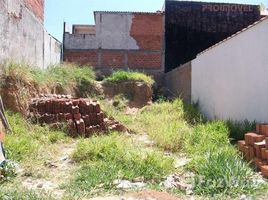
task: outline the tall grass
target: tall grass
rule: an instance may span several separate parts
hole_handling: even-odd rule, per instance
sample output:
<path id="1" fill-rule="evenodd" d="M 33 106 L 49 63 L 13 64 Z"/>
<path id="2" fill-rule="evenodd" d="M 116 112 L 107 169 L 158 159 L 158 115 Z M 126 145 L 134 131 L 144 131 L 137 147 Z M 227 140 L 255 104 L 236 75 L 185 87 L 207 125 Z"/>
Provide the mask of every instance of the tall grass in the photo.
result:
<path id="1" fill-rule="evenodd" d="M 185 151 L 192 159 L 187 167 L 196 174 L 194 185 L 194 189 L 197 194 L 204 194 L 213 196 L 217 194 L 230 195 L 236 195 L 244 193 L 249 194 L 257 190 L 262 184 L 255 184 L 254 179 L 254 174 L 248 163 L 245 162 L 235 147 L 230 144 L 229 139 L 228 128 L 224 122 L 220 121 L 215 122 L 209 122 L 205 124 L 201 124 L 194 127 L 192 132 L 185 137 Z"/>
<path id="2" fill-rule="evenodd" d="M 227 126 L 229 130 L 230 134 L 230 138 L 231 138 L 237 141 L 238 140 L 243 140 L 246 133 L 251 132 L 255 132 L 256 130 L 256 123 L 255 121 L 251 122 L 247 120 L 241 121 L 236 121 L 228 120 L 226 123 Z"/>
<path id="3" fill-rule="evenodd" d="M 148 133 L 151 138 L 155 141 L 158 146 L 166 150 L 169 150 L 174 152 L 179 151 L 183 148 L 184 138 L 185 136 L 190 130 L 186 120 L 185 120 L 187 116 L 185 115 L 183 102 L 178 99 L 171 102 L 162 102 L 156 103 L 151 106 L 146 107 L 137 117 L 137 121 L 139 121 L 140 127 L 144 132 Z"/>
<path id="4" fill-rule="evenodd" d="M 32 124 L 22 117 L 22 115 L 17 113 L 18 114 L 7 112 L 7 117 L 12 128 L 12 133 L 7 134 L 7 137 L 5 142 L 5 146 L 7 153 L 8 159 L 15 161 L 21 161 L 38 158 L 40 152 L 44 147 L 57 142 L 66 140 L 65 134 L 60 131 L 52 131 L 47 127 L 42 127 L 38 125 L 34 125 Z"/>
<path id="5" fill-rule="evenodd" d="M 119 70 L 114 72 L 110 76 L 104 79 L 104 81 L 109 82 L 116 83 L 124 81 L 141 81 L 146 83 L 150 85 L 152 85 L 154 84 L 154 80 L 149 76 L 144 74 L 144 73 L 128 71 Z"/>
<path id="6" fill-rule="evenodd" d="M 162 149 L 177 152 L 183 152 L 192 160 L 187 164 L 186 169 L 195 173 L 194 188 L 194 192 L 197 194 L 214 196 L 218 194 L 227 195 L 238 195 L 243 193 L 247 194 L 255 192 L 262 186 L 254 181 L 254 172 L 246 162 L 242 158 L 237 150 L 230 142 L 230 129 L 224 121 L 207 122 L 198 111 L 195 106 L 185 105 L 181 100 L 177 99 L 173 101 L 163 101 L 156 103 L 151 106 L 146 107 L 136 115 L 130 117 L 122 114 L 115 114 L 119 119 L 128 123 L 137 132 L 146 132 L 153 139 L 157 146 Z M 110 113 L 116 113 L 119 111 L 113 111 L 109 107 Z"/>
<path id="7" fill-rule="evenodd" d="M 73 159 L 77 162 L 81 163 L 82 167 L 78 171 L 72 187 L 75 187 L 80 190 L 89 191 L 97 188 L 101 183 L 103 189 L 115 189 L 116 185 L 112 182 L 117 179 L 130 180 L 130 181 L 138 177 L 142 177 L 146 182 L 159 183 L 162 177 L 173 171 L 173 159 L 162 155 L 161 153 L 142 150 L 135 143 L 125 136 L 114 133 L 108 136 L 94 137 L 89 140 L 85 139 L 79 142 L 73 155 Z"/>
<path id="8" fill-rule="evenodd" d="M 30 65 L 25 64 L 15 63 L 10 62 L 0 65 L 0 71 L 2 71 L 1 77 L 2 83 L 5 83 L 6 79 L 10 79 L 26 84 L 30 84 L 40 88 L 44 87 L 52 89 L 56 87 L 59 92 L 63 92 L 67 88 L 76 88 L 82 95 L 86 96 L 86 93 L 90 93 L 94 88 L 95 84 L 94 79 L 95 81 L 95 73 L 91 67 L 85 66 L 79 66 L 72 64 L 62 63 L 64 64 L 55 65 L 43 70 Z"/>

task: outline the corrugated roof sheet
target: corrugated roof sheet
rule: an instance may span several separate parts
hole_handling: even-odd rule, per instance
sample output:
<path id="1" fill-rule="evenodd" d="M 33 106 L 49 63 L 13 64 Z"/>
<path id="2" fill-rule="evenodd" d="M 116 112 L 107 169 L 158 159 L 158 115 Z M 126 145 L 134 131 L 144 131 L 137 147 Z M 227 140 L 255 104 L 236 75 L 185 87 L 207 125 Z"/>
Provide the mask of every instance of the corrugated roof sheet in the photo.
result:
<path id="1" fill-rule="evenodd" d="M 268 16 L 266 16 L 262 18 L 258 21 L 257 21 L 245 28 L 240 31 L 239 31 L 227 38 L 219 42 L 214 45 L 203 51 L 196 56 L 198 56 L 208 51 L 221 44 L 233 38 L 242 33 L 255 26 L 263 21 L 268 20 Z"/>

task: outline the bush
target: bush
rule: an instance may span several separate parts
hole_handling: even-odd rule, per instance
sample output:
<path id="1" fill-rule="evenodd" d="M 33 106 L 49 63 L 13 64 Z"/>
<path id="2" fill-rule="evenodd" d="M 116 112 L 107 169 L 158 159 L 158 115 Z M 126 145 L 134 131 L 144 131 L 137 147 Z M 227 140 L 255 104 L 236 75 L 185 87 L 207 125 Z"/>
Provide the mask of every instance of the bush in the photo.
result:
<path id="1" fill-rule="evenodd" d="M 116 83 L 126 81 L 141 81 L 146 83 L 152 86 L 154 84 L 154 80 L 151 77 L 139 72 L 135 72 L 119 70 L 114 72 L 113 71 L 112 75 L 104 79 L 104 81 L 109 82 Z"/>
<path id="2" fill-rule="evenodd" d="M 141 151 L 139 147 L 134 144 L 129 138 L 114 133 L 108 136 L 94 137 L 89 140 L 85 139 L 79 142 L 73 155 L 73 159 L 77 162 L 82 163 L 82 167 L 77 171 L 75 180 L 74 187 L 84 190 L 89 191 L 101 184 L 102 184 L 104 189 L 114 189 L 113 181 L 117 179 L 132 180 L 138 177 L 143 177 L 146 182 L 159 182 L 161 178 L 173 170 L 173 159 L 166 157 L 159 153 L 155 152 L 148 152 L 144 149 Z"/>

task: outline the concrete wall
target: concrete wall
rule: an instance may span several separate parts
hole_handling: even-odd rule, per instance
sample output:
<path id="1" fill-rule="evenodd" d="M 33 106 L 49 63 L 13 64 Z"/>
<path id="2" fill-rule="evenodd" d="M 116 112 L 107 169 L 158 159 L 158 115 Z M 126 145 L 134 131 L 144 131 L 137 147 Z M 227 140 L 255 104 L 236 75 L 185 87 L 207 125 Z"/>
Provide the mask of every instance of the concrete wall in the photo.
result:
<path id="1" fill-rule="evenodd" d="M 163 13 L 139 13 L 117 12 L 95 12 L 96 34 L 75 34 L 66 32 L 64 35 L 64 60 L 70 62 L 75 62 L 79 64 L 87 64 L 99 69 L 109 70 L 122 68 L 125 69 L 133 69 L 158 72 L 164 71 L 164 63 L 163 59 L 164 55 L 164 17 Z"/>
<path id="2" fill-rule="evenodd" d="M 191 62 L 189 62 L 165 74 L 165 85 L 171 94 L 173 96 L 182 98 L 185 102 L 190 103 L 191 101 Z"/>
<path id="3" fill-rule="evenodd" d="M 208 50 L 197 57 L 192 63 L 192 102 L 198 102 L 202 112 L 210 119 L 218 118 L 223 119 L 242 120 L 246 119 L 251 120 L 256 120 L 260 122 L 268 122 L 268 81 L 267 77 L 268 71 L 268 58 L 267 54 L 268 40 L 268 17 L 257 24 L 246 30 Z"/>
<path id="4" fill-rule="evenodd" d="M 38 14 L 37 10 L 35 14 L 32 10 L 28 10 L 27 2 L 29 3 L 31 1 L 11 0 L 0 0 L 0 37 L 1 41 L 0 46 L 0 63 L 7 59 L 12 60 L 16 62 L 26 62 L 35 65 L 39 67 L 47 67 L 48 64 L 58 62 L 60 61 L 60 43 L 50 36 L 48 34 L 44 29 L 43 25 L 42 16 Z M 40 18 L 36 17 L 36 14 L 39 15 Z M 35 4 L 31 4 L 32 7 Z M 49 44 L 45 43 L 49 41 Z M 50 58 L 52 59 L 50 63 Z"/>
<path id="5" fill-rule="evenodd" d="M 60 63 L 61 59 L 61 43 L 48 33 L 44 30 L 44 58 L 43 62 L 45 68 L 46 67 L 50 65 L 54 65 Z"/>

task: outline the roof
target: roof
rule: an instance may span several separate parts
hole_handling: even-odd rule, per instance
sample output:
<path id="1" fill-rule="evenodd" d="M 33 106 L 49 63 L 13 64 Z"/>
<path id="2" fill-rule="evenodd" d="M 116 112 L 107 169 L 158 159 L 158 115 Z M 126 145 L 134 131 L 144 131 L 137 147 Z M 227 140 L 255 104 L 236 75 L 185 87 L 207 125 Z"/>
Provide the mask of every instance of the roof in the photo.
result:
<path id="1" fill-rule="evenodd" d="M 156 15 L 162 14 L 165 13 L 161 11 L 151 12 L 140 12 L 124 11 L 94 11 L 94 14 L 98 13 L 105 14 L 141 14 Z"/>
<path id="2" fill-rule="evenodd" d="M 134 14 L 138 15 L 136 14 L 145 15 L 143 14 L 150 15 L 161 15 L 165 13 L 163 11 L 149 12 L 142 12 L 126 11 L 94 11 L 94 18 L 96 22 L 96 15 L 97 13 L 102 14 L 117 14 L 130 15 Z"/>
<path id="3" fill-rule="evenodd" d="M 245 28 L 240 31 L 239 31 L 223 40 L 208 48 L 197 55 L 198 56 L 210 50 L 223 43 L 226 42 L 231 39 L 244 32 L 250 29 L 260 23 L 266 20 L 268 20 L 268 16 L 266 16 L 262 18 L 258 21 L 257 21 Z"/>

